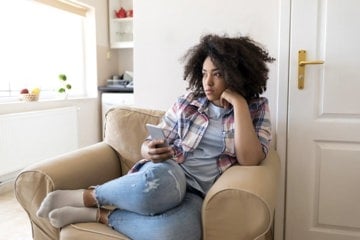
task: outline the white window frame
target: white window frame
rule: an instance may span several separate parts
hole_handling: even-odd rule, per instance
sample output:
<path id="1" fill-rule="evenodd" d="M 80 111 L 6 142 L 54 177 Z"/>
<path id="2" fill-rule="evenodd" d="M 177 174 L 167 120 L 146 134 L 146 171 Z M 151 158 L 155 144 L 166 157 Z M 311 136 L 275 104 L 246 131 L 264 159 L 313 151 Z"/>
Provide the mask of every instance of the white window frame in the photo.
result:
<path id="1" fill-rule="evenodd" d="M 96 75 L 97 77 L 96 65 L 96 42 L 95 19 L 95 12 L 93 7 L 86 6 L 85 4 L 73 1 L 63 0 L 28 0 L 30 1 L 34 1 L 54 7 L 66 11 L 79 15 L 84 17 L 84 44 L 83 42 L 85 56 L 83 70 L 84 68 L 84 79 L 82 83 L 83 89 L 84 94 L 80 96 L 72 96 L 76 98 L 89 97 L 97 97 L 97 82 Z M 10 96 L 12 97 L 0 97 L 0 102 L 15 102 L 19 101 L 19 97 Z M 44 100 L 52 100 L 53 96 L 49 99 Z M 9 23 L 11 24 L 11 19 L 9 19 Z M 54 97 L 55 100 L 58 100 L 57 97 Z M 42 99 L 40 97 L 40 102 Z"/>

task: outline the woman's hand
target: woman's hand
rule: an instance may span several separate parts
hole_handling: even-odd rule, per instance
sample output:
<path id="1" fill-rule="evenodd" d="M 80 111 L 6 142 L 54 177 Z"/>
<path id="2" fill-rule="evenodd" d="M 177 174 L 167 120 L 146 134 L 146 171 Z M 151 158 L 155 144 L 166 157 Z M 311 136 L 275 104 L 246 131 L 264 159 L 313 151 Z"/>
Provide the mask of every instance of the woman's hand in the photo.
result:
<path id="1" fill-rule="evenodd" d="M 164 140 L 145 140 L 142 145 L 141 150 L 141 151 L 143 158 L 148 159 L 155 163 L 158 163 L 166 160 L 171 159 L 174 154 L 174 149 L 170 146 L 163 146 L 164 142 Z"/>
<path id="2" fill-rule="evenodd" d="M 246 101 L 244 97 L 236 92 L 229 90 L 230 89 L 225 89 L 222 94 L 221 93 L 220 100 L 221 106 L 227 109 L 228 107 L 229 109 L 231 104 L 233 106 L 238 102 L 242 102 L 246 103 Z"/>

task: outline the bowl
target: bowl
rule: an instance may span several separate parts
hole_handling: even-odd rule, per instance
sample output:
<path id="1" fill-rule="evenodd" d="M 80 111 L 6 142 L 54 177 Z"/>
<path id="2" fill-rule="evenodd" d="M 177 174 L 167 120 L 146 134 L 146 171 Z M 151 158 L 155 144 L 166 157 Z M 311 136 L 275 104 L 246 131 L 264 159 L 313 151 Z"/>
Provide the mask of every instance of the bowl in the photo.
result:
<path id="1" fill-rule="evenodd" d="M 39 97 L 39 94 L 34 94 L 29 93 L 25 94 L 21 94 L 22 98 L 22 100 L 29 102 L 36 101 L 38 101 Z"/>

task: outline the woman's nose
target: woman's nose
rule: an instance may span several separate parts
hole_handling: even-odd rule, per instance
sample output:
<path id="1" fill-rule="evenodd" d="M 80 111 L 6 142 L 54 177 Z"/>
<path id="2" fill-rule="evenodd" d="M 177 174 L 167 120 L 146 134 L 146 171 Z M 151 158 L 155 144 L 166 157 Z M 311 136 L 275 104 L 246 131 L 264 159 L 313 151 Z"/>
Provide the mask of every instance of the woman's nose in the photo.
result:
<path id="1" fill-rule="evenodd" d="M 208 75 L 205 80 L 206 85 L 211 86 L 213 86 L 214 83 L 211 75 Z"/>

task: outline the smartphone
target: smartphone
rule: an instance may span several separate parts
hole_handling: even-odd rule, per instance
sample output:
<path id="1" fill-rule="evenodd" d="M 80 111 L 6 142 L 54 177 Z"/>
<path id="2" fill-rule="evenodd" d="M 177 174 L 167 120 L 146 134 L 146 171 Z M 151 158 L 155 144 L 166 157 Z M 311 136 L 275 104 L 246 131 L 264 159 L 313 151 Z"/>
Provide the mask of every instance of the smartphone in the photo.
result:
<path id="1" fill-rule="evenodd" d="M 168 143 L 166 142 L 164 134 L 161 128 L 155 125 L 151 124 L 146 124 L 146 126 L 153 140 L 164 140 L 164 144 L 162 144 L 158 147 L 161 147 L 168 146 Z"/>

